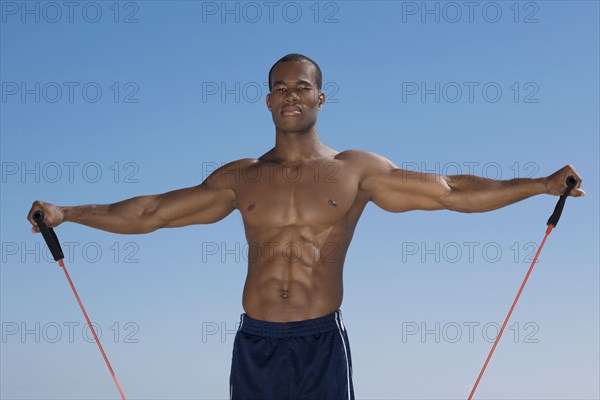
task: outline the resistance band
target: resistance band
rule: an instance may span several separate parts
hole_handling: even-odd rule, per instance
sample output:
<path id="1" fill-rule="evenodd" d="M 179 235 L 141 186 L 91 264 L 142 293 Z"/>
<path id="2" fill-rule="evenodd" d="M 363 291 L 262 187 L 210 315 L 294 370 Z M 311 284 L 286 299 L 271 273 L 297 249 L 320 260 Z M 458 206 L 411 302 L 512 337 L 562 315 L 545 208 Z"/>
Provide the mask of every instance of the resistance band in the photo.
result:
<path id="1" fill-rule="evenodd" d="M 89 327 L 99 348 L 123 400 L 127 400 L 106 355 L 79 296 L 68 273 L 63 261 L 64 255 L 57 237 L 53 229 L 47 226 L 44 221 L 44 216 L 41 211 L 37 211 L 32 215 L 37 224 L 44 239 L 54 258 L 63 270 L 82 311 Z"/>
<path id="2" fill-rule="evenodd" d="M 470 394 L 467 400 L 471 400 L 489 362 L 506 326 L 522 292 L 535 264 L 549 234 L 558 223 L 567 197 L 571 191 L 576 185 L 578 181 L 574 176 L 569 176 L 566 181 L 567 187 L 564 192 L 560 197 L 556 205 L 553 213 L 547 222 L 547 230 L 538 250 L 537 251 L 527 273 L 515 298 L 510 309 L 498 334 L 485 362 L 482 368 Z"/>

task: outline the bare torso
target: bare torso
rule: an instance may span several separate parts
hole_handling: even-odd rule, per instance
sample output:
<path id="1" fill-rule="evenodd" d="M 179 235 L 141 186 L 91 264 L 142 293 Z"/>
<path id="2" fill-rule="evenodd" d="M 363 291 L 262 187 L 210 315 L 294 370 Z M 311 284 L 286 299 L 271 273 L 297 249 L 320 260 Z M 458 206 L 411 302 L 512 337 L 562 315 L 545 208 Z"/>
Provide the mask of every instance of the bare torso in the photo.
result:
<path id="1" fill-rule="evenodd" d="M 248 272 L 243 295 L 243 308 L 250 317 L 266 321 L 283 322 L 311 319 L 332 313 L 342 305 L 343 283 L 342 275 L 345 256 L 357 222 L 368 200 L 368 195 L 359 189 L 361 175 L 358 163 L 351 163 L 349 154 L 332 151 L 323 157 L 294 163 L 281 163 L 266 154 L 258 160 L 244 160 L 236 165 L 234 188 L 237 208 L 242 214 L 248 246 Z"/>

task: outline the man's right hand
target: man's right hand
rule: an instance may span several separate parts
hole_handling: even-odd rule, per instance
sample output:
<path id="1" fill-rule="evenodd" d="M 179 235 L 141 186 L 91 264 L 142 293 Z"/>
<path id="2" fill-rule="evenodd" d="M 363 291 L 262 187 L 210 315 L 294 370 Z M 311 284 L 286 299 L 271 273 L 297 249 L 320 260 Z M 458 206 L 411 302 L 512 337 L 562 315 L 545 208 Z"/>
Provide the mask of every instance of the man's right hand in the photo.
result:
<path id="1" fill-rule="evenodd" d="M 31 231 L 34 233 L 41 232 L 35 221 L 32 215 L 37 211 L 41 211 L 44 216 L 44 221 L 49 228 L 56 227 L 64 221 L 64 212 L 62 208 L 58 206 L 48 203 L 43 202 L 38 200 L 33 203 L 31 208 L 28 214 L 27 218 L 32 225 L 33 225 Z"/>

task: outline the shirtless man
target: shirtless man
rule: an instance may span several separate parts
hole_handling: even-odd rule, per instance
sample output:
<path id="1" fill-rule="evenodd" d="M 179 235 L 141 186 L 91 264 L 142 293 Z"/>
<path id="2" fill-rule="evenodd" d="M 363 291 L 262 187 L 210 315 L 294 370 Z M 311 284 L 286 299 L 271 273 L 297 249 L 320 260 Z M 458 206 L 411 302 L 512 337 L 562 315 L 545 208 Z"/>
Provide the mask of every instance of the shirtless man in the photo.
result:
<path id="1" fill-rule="evenodd" d="M 248 269 L 243 295 L 243 311 L 235 339 L 230 380 L 230 396 L 237 399 L 353 399 L 351 355 L 347 335 L 340 313 L 343 294 L 342 274 L 345 256 L 358 220 L 367 202 L 371 201 L 384 210 L 397 213 L 412 210 L 451 210 L 470 213 L 490 211 L 539 194 L 561 195 L 566 187 L 566 178 L 572 174 L 580 181 L 570 196 L 582 196 L 581 179 L 572 166 L 566 166 L 548 177 L 499 181 L 468 175 L 446 176 L 401 170 L 384 157 L 366 151 L 354 150 L 339 152 L 321 143 L 317 133 L 317 116 L 325 102 L 325 94 L 321 91 L 322 75 L 317 63 L 304 56 L 292 53 L 274 64 L 269 74 L 269 92 L 266 102 L 276 128 L 276 146 L 260 157 L 237 160 L 218 169 L 199 185 L 156 195 L 140 196 L 109 205 L 57 206 L 39 201 L 34 202 L 28 216 L 35 232 L 39 231 L 32 217 L 36 210 L 44 211 L 46 224 L 51 228 L 67 221 L 121 234 L 143 234 L 159 229 L 218 222 L 237 209 L 241 213 L 249 246 Z"/>

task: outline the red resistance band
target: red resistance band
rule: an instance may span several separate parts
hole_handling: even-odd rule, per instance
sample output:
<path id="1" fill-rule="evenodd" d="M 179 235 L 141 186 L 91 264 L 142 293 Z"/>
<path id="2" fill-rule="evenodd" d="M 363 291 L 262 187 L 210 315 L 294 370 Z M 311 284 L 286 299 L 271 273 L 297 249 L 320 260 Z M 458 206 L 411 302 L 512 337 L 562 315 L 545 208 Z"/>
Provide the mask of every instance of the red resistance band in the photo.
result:
<path id="1" fill-rule="evenodd" d="M 118 389 L 123 400 L 127 400 L 116 376 L 106 355 L 94 328 L 79 296 L 68 273 L 63 261 L 64 255 L 57 237 L 52 228 L 48 228 L 43 219 L 43 213 L 39 211 L 36 211 L 33 216 L 54 258 L 63 270 L 81 309 L 84 315 L 88 325 L 100 350 L 113 379 Z"/>
<path id="2" fill-rule="evenodd" d="M 78 294 L 69 275 L 65 266 L 62 259 L 57 262 L 62 268 L 67 278 L 75 296 L 84 315 L 88 325 L 93 334 L 95 340 L 100 350 L 112 377 L 118 389 L 123 400 L 127 400 L 126 399 L 125 395 L 115 374 L 107 357 L 96 333 L 86 311 Z"/>
<path id="3" fill-rule="evenodd" d="M 471 400 L 476 389 L 492 356 L 493 353 L 500 339 L 514 309 L 529 277 L 548 236 L 554 227 L 548 226 L 544 237 L 529 269 L 514 300 L 510 309 L 498 334 L 492 347 L 475 383 L 473 388 L 467 400 Z"/>
<path id="4" fill-rule="evenodd" d="M 471 400 L 475 392 L 487 366 L 509 320 L 511 315 L 528 280 L 535 264 L 547 238 L 557 224 L 560 217 L 567 197 L 578 181 L 574 176 L 569 176 L 566 181 L 567 187 L 565 191 L 558 201 L 553 213 L 547 223 L 547 229 L 544 237 L 538 249 L 526 275 L 508 313 L 498 334 L 483 366 L 467 400 Z"/>

